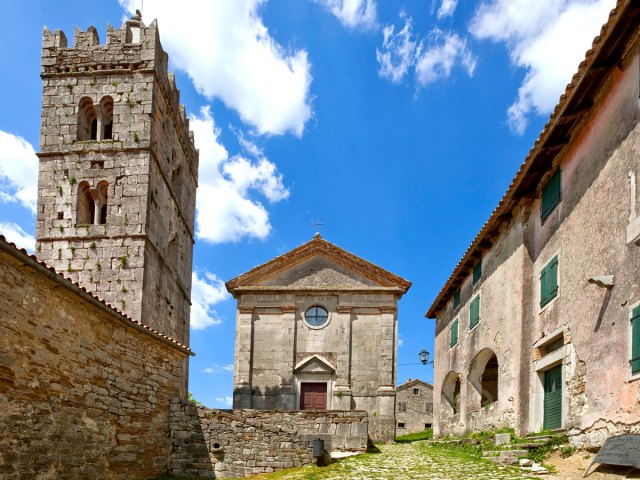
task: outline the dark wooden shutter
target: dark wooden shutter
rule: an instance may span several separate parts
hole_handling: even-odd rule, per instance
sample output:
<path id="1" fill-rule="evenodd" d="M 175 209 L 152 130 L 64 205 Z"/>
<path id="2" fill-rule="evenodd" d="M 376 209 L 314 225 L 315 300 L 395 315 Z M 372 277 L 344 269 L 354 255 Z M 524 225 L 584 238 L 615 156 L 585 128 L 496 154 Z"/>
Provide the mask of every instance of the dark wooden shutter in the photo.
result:
<path id="1" fill-rule="evenodd" d="M 473 270 L 472 279 L 472 284 L 476 284 L 480 279 L 482 274 L 482 260 L 475 265 L 475 266 Z"/>
<path id="2" fill-rule="evenodd" d="M 541 307 L 545 305 L 550 301 L 557 296 L 558 288 L 558 258 L 556 255 L 542 270 L 540 274 L 540 305 Z"/>
<path id="3" fill-rule="evenodd" d="M 542 190 L 541 203 L 541 221 L 544 221 L 559 203 L 561 199 L 561 171 L 559 167 Z"/>
<path id="4" fill-rule="evenodd" d="M 562 366 L 560 365 L 545 372 L 544 381 L 544 429 L 557 429 L 561 428 L 562 410 Z"/>
<path id="5" fill-rule="evenodd" d="M 473 300 L 470 305 L 470 321 L 469 325 L 471 330 L 475 326 L 479 323 L 480 317 L 480 297 L 478 294 Z"/>
<path id="6" fill-rule="evenodd" d="M 453 302 L 453 308 L 455 308 L 460 305 L 461 296 L 461 292 L 462 291 L 458 290 L 454 293 Z"/>
<path id="7" fill-rule="evenodd" d="M 632 323 L 631 327 L 632 331 L 632 343 L 631 368 L 632 374 L 640 373 L 640 306 L 633 309 L 632 314 Z"/>
<path id="8" fill-rule="evenodd" d="M 458 319 L 455 319 L 452 323 L 450 333 L 450 347 L 451 347 L 455 346 L 458 342 Z"/>

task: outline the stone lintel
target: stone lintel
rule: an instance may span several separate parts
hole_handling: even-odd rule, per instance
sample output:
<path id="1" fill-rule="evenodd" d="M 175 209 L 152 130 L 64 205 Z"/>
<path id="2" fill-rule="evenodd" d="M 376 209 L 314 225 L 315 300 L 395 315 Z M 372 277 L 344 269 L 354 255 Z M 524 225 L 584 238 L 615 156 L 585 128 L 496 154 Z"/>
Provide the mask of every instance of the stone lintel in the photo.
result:
<path id="1" fill-rule="evenodd" d="M 338 313 L 342 313 L 349 314 L 354 310 L 354 306 L 350 305 L 338 305 L 336 309 Z"/>
<path id="2" fill-rule="evenodd" d="M 253 314 L 255 310 L 255 307 L 253 306 L 238 306 L 238 313 L 243 314 Z"/>
<path id="3" fill-rule="evenodd" d="M 280 306 L 280 309 L 283 314 L 288 313 L 296 313 L 298 309 L 295 305 L 282 305 L 284 306 Z"/>

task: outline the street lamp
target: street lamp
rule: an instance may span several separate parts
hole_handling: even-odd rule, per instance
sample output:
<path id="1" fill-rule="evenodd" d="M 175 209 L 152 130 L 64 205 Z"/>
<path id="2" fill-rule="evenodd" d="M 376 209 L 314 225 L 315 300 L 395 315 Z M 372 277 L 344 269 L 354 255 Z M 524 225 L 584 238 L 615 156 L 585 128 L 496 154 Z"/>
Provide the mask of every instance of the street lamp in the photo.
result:
<path id="1" fill-rule="evenodd" d="M 433 365 L 434 362 L 429 360 L 430 353 L 425 349 L 422 349 L 418 354 L 420 361 L 423 365 L 427 365 L 428 364 Z"/>

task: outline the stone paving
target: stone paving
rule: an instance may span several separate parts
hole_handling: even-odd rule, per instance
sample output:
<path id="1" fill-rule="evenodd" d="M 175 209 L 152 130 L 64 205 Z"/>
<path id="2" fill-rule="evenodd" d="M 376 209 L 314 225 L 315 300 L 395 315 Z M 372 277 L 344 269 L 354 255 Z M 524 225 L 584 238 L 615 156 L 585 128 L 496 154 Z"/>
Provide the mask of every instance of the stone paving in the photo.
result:
<path id="1" fill-rule="evenodd" d="M 354 479 L 363 480 L 422 479 L 447 480 L 485 479 L 489 480 L 510 479 L 526 479 L 541 478 L 528 475 L 515 468 L 495 464 L 447 449 L 430 447 L 423 441 L 403 444 L 379 445 L 380 453 L 361 455 L 345 459 L 328 467 L 318 468 L 313 466 L 250 478 L 265 480 L 303 479 L 308 480 L 331 480 Z"/>

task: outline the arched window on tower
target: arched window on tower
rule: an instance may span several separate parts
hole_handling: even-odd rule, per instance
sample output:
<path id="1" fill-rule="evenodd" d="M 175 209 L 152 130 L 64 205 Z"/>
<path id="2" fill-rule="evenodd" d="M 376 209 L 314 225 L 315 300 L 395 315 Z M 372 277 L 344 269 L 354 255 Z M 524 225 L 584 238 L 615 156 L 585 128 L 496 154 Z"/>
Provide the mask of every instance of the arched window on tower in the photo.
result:
<path id="1" fill-rule="evenodd" d="M 95 204 L 99 207 L 96 211 L 95 224 L 106 224 L 107 218 L 107 210 L 108 188 L 108 181 L 101 181 L 98 186 L 95 192 Z"/>
<path id="2" fill-rule="evenodd" d="M 181 177 L 182 169 L 180 162 L 174 161 L 172 165 L 171 176 L 171 186 L 173 190 L 177 202 L 179 205 L 181 200 L 182 184 L 183 182 Z"/>
<path id="3" fill-rule="evenodd" d="M 80 141 L 93 140 L 97 140 L 97 115 L 92 101 L 89 97 L 85 97 L 80 100 L 78 119 L 77 132 L 77 139 Z"/>
<path id="4" fill-rule="evenodd" d="M 111 96 L 106 96 L 101 99 L 100 104 L 102 130 L 100 140 L 109 140 L 113 139 L 113 100 Z"/>
<path id="5" fill-rule="evenodd" d="M 89 184 L 85 180 L 78 185 L 77 206 L 77 211 L 76 224 L 82 225 L 91 224 L 93 223 L 95 209 L 95 205 L 92 196 Z"/>

